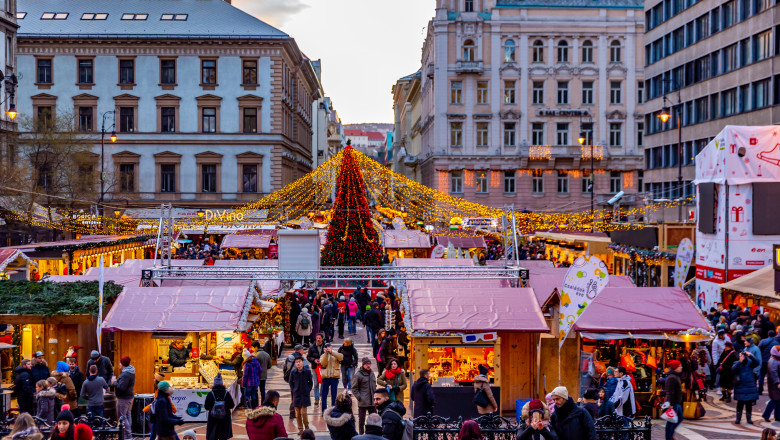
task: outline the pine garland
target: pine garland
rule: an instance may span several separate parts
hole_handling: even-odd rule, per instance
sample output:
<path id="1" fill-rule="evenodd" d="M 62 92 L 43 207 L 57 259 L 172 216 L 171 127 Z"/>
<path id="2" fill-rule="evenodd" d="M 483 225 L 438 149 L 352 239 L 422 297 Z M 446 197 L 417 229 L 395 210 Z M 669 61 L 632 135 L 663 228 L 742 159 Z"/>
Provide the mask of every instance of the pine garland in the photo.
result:
<path id="1" fill-rule="evenodd" d="M 23 315 L 40 315 L 45 316 L 86 314 L 97 315 L 98 309 L 98 281 L 63 283 L 23 281 L 0 281 L 0 314 Z M 109 281 L 104 284 L 104 308 L 107 310 L 122 290 L 121 286 Z"/>
<path id="2" fill-rule="evenodd" d="M 57 245 L 36 247 L 35 250 L 40 252 L 45 251 L 64 251 L 71 252 L 77 250 L 88 250 L 103 247 L 145 242 L 150 239 L 156 238 L 156 235 L 145 235 L 141 236 L 137 236 L 115 240 L 95 242 L 90 242 L 74 245 Z"/>

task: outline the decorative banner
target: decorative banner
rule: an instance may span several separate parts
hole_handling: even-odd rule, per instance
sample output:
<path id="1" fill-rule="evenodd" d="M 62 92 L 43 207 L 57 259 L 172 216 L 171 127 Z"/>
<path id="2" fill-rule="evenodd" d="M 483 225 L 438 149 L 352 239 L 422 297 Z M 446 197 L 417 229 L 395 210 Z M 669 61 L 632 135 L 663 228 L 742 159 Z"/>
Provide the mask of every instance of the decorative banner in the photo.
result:
<path id="1" fill-rule="evenodd" d="M 445 250 L 444 246 L 440 245 L 436 245 L 433 249 L 431 253 L 431 258 L 434 259 L 438 259 L 443 258 Z"/>
<path id="2" fill-rule="evenodd" d="M 488 333 L 470 334 L 466 334 L 462 335 L 462 342 L 467 343 L 472 343 L 479 342 L 480 340 L 486 342 L 491 341 L 495 341 L 497 338 L 497 332 L 490 332 Z"/>
<path id="3" fill-rule="evenodd" d="M 393 229 L 398 230 L 404 230 L 406 229 L 406 225 L 404 221 L 399 217 L 395 217 L 392 221 L 392 223 Z"/>
<path id="4" fill-rule="evenodd" d="M 559 341 L 559 347 L 563 345 L 566 337 L 582 314 L 593 302 L 609 281 L 609 276 L 607 267 L 601 260 L 594 256 L 582 256 L 576 259 L 566 274 L 560 294 Z"/>
<path id="5" fill-rule="evenodd" d="M 694 253 L 694 248 L 690 239 L 685 238 L 680 241 L 677 250 L 677 254 L 674 268 L 675 267 L 673 275 L 674 279 L 674 285 L 680 288 L 682 288 L 686 280 L 686 277 L 693 259 Z"/>
<path id="6" fill-rule="evenodd" d="M 97 351 L 102 354 L 101 347 L 102 323 L 103 303 L 104 281 L 104 259 L 103 255 L 100 256 L 99 265 L 99 309 L 97 319 L 97 326 L 96 330 L 97 336 Z"/>

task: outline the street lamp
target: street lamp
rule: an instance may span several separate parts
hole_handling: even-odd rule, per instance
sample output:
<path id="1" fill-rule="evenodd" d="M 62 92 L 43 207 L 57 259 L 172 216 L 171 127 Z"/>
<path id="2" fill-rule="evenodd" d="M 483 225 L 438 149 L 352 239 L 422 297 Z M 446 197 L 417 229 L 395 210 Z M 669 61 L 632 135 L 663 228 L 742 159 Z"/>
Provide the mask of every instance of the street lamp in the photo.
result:
<path id="1" fill-rule="evenodd" d="M 16 108 L 14 103 L 11 103 L 7 112 L 8 117 L 12 120 L 14 120 L 18 113 L 17 114 Z"/>
<path id="2" fill-rule="evenodd" d="M 116 209 L 112 212 L 114 212 L 115 217 L 119 218 L 121 213 L 122 212 L 118 209 Z"/>
<path id="3" fill-rule="evenodd" d="M 101 216 L 103 216 L 104 209 L 103 204 L 105 192 L 105 169 L 104 171 L 105 164 L 104 157 L 105 135 L 107 130 L 106 125 L 106 119 L 110 113 L 114 118 L 114 120 L 109 128 L 111 131 L 110 139 L 112 143 L 117 141 L 116 131 L 114 131 L 115 125 L 115 110 L 109 110 L 102 114 L 101 137 L 101 164 L 100 187 L 100 202 Z"/>
<path id="4" fill-rule="evenodd" d="M 206 212 L 202 209 L 200 209 L 197 211 L 197 215 L 201 220 L 204 217 L 205 213 Z"/>
<path id="5" fill-rule="evenodd" d="M 11 74 L 2 78 L 6 85 L 7 93 L 8 91 L 10 101 L 8 110 L 6 113 L 10 120 L 14 120 L 17 115 L 18 115 L 14 101 L 15 93 L 18 82 L 17 78 L 15 74 Z"/>
<path id="6" fill-rule="evenodd" d="M 676 117 L 678 140 L 677 144 L 678 152 L 678 189 L 680 197 L 680 202 L 678 208 L 678 221 L 683 222 L 683 210 L 682 201 L 684 193 L 682 170 L 683 154 L 681 140 L 681 130 L 682 126 L 681 119 L 682 110 L 681 99 L 681 93 L 677 83 L 672 77 L 668 79 L 663 79 L 662 82 L 671 82 L 674 89 L 676 88 L 678 100 L 676 110 Z M 667 102 L 671 103 L 664 93 L 663 98 L 663 107 L 661 111 L 657 116 L 663 123 L 667 123 L 671 116 L 671 113 Z"/>

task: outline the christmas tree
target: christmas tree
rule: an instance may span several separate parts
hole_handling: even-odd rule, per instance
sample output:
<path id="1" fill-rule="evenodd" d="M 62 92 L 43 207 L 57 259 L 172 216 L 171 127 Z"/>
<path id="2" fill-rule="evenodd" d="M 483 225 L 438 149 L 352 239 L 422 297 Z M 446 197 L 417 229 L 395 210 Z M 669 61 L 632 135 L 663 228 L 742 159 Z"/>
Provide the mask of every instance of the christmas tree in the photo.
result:
<path id="1" fill-rule="evenodd" d="M 321 261 L 322 266 L 377 266 L 381 265 L 383 255 L 378 234 L 372 224 L 372 217 L 368 205 L 364 181 L 359 168 L 355 151 L 351 146 L 347 146 L 343 152 L 340 169 L 337 180 L 336 197 L 333 215 L 328 229 L 327 242 L 322 252 Z"/>

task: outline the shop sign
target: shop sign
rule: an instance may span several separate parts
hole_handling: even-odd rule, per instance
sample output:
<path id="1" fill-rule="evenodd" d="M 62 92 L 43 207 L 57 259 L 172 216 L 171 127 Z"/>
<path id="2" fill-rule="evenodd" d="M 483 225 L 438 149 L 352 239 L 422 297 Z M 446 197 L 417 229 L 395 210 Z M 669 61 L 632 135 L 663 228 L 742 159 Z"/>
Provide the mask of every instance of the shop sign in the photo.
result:
<path id="1" fill-rule="evenodd" d="M 436 245 L 433 249 L 431 253 L 431 258 L 443 258 L 445 250 L 444 246 L 440 245 Z"/>
<path id="2" fill-rule="evenodd" d="M 566 273 L 560 294 L 559 347 L 563 345 L 568 334 L 582 314 L 593 302 L 609 281 L 608 267 L 601 260 L 594 256 L 581 256 L 576 259 Z"/>
<path id="3" fill-rule="evenodd" d="M 268 214 L 268 209 L 248 210 L 224 209 L 205 209 L 203 220 L 211 220 L 220 218 L 226 222 L 237 222 L 255 220 L 261 221 L 266 219 Z M 161 215 L 160 208 L 130 208 L 125 211 L 124 215 L 133 219 L 159 219 Z M 173 208 L 173 219 L 198 219 L 198 209 L 186 208 Z"/>
<path id="4" fill-rule="evenodd" d="M 465 227 L 477 229 L 483 229 L 492 228 L 494 229 L 498 227 L 498 218 L 464 218 L 462 224 Z"/>
<path id="5" fill-rule="evenodd" d="M 581 109 L 541 109 L 537 111 L 537 116 L 589 116 L 589 111 Z"/>

